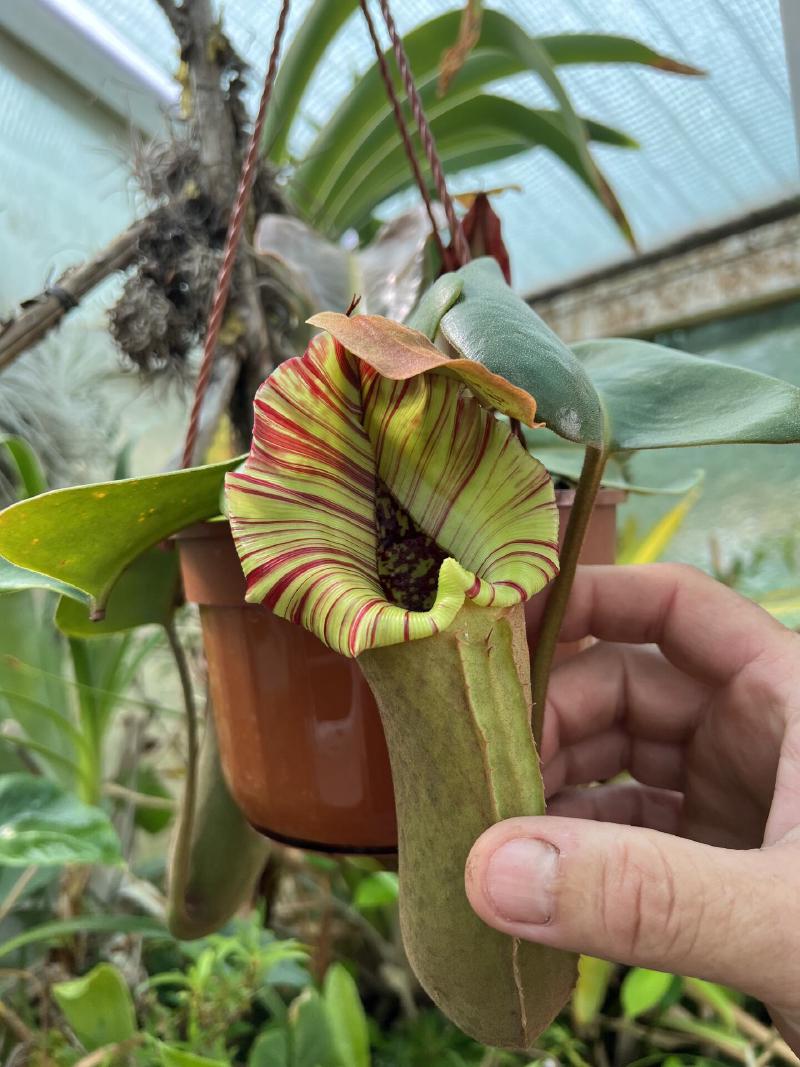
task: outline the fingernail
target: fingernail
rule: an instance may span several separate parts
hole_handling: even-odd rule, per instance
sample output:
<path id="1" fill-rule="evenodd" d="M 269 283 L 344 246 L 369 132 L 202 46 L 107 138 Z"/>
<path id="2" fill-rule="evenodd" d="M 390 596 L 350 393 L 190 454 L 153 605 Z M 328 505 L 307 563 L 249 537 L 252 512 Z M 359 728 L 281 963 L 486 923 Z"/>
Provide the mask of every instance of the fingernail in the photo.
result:
<path id="1" fill-rule="evenodd" d="M 545 924 L 550 921 L 554 902 L 554 886 L 559 855 L 558 850 L 549 843 L 534 838 L 518 838 L 506 842 L 495 851 L 488 862 L 485 878 L 485 891 L 498 916 L 506 921 Z"/>

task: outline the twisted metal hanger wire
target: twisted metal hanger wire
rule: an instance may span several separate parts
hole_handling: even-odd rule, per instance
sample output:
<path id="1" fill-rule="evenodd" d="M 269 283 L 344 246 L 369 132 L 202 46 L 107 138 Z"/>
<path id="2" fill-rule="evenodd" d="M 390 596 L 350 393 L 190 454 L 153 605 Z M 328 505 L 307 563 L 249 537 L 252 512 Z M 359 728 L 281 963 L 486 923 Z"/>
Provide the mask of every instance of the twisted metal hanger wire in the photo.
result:
<path id="1" fill-rule="evenodd" d="M 383 17 L 392 45 L 396 61 L 419 133 L 421 142 L 432 173 L 438 197 L 444 209 L 458 266 L 462 266 L 471 260 L 470 249 L 452 198 L 447 187 L 446 180 L 433 133 L 427 119 L 402 40 L 397 31 L 390 9 L 388 0 L 378 0 Z"/>

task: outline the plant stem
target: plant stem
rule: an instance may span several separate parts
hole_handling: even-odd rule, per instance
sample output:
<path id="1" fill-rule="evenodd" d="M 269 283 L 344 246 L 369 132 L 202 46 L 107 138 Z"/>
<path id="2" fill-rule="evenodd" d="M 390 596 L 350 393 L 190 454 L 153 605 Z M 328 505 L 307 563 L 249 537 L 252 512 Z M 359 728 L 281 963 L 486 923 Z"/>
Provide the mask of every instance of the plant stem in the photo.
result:
<path id="1" fill-rule="evenodd" d="M 39 868 L 33 865 L 26 868 L 15 882 L 0 906 L 0 923 L 2 923 L 12 910 Z"/>
<path id="2" fill-rule="evenodd" d="M 607 460 L 607 451 L 590 445 L 586 449 L 581 475 L 577 485 L 571 514 L 560 556 L 560 573 L 553 583 L 543 617 L 535 655 L 532 679 L 533 733 L 538 746 L 541 741 L 548 684 L 552 663 L 584 539 Z"/>
<path id="3" fill-rule="evenodd" d="M 116 782 L 109 781 L 103 784 L 102 791 L 103 795 L 127 801 L 137 807 L 166 811 L 175 811 L 175 802 L 170 798 L 163 797 L 142 793 L 124 786 Z"/>
<path id="4" fill-rule="evenodd" d="M 761 1045 L 768 1046 L 768 1053 L 788 1064 L 796 1065 L 800 1064 L 800 1058 L 797 1057 L 774 1029 L 765 1025 L 732 1000 L 726 1005 L 732 1024 L 743 1033 Z M 684 980 L 684 993 L 697 1004 L 708 1008 L 717 1015 L 721 1015 L 717 1001 L 707 994 L 705 984 L 695 979 L 688 978 Z"/>
<path id="5" fill-rule="evenodd" d="M 181 816 L 175 838 L 172 865 L 174 883 L 169 894 L 176 900 L 183 900 L 188 879 L 192 834 L 197 796 L 198 740 L 198 725 L 196 705 L 188 662 L 175 627 L 174 619 L 170 619 L 165 628 L 168 641 L 178 673 L 181 685 L 186 715 L 187 768 Z"/>

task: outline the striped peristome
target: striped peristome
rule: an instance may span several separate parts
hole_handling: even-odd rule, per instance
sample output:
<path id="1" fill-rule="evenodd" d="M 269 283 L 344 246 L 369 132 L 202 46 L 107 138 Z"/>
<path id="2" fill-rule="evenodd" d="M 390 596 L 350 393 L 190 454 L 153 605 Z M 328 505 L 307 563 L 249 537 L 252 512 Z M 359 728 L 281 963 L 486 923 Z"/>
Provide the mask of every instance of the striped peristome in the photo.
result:
<path id="1" fill-rule="evenodd" d="M 266 605 L 283 617 L 304 625 L 337 652 L 355 657 L 365 650 L 433 635 L 450 625 L 467 597 L 477 605 L 513 606 L 536 593 L 557 574 L 557 515 L 552 484 L 546 470 L 524 450 L 507 425 L 497 420 L 458 378 L 435 369 L 399 381 L 385 377 L 325 333 L 314 338 L 305 353 L 280 365 L 260 388 L 255 400 L 255 423 L 251 452 L 242 470 L 227 476 L 226 493 L 231 528 L 247 581 L 247 601 Z M 434 602 L 428 611 L 413 611 L 389 601 L 378 576 L 375 501 L 377 477 L 418 526 L 447 553 L 440 567 Z M 499 395 L 506 383 L 497 377 Z"/>

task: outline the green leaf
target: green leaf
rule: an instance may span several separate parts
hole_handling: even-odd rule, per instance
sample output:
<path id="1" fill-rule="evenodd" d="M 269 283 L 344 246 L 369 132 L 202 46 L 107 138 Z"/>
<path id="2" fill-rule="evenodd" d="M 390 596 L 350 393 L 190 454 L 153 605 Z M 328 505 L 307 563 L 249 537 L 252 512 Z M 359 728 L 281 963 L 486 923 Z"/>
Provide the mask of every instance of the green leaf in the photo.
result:
<path id="1" fill-rule="evenodd" d="M 162 1067 L 230 1067 L 229 1061 L 222 1061 L 201 1056 L 195 1053 L 164 1044 L 159 1042 L 159 1054 Z"/>
<path id="2" fill-rule="evenodd" d="M 448 97 L 432 106 L 428 117 L 441 161 L 448 174 L 453 175 L 464 169 L 502 160 L 533 148 L 542 147 L 552 152 L 580 178 L 594 194 L 600 196 L 591 172 L 567 131 L 562 115 L 554 110 L 531 108 L 519 102 L 490 94 L 473 94 L 464 99 Z M 361 228 L 381 202 L 415 183 L 405 153 L 396 135 L 373 148 L 370 140 L 361 145 L 313 218 L 315 224 L 336 235 L 349 227 Z M 597 142 L 624 148 L 637 147 L 635 142 L 618 130 L 587 119 L 583 120 L 589 137 Z"/>
<path id="3" fill-rule="evenodd" d="M 371 874 L 361 880 L 357 887 L 354 897 L 354 905 L 361 910 L 387 906 L 395 904 L 398 898 L 398 877 L 395 873 L 388 871 L 379 871 Z"/>
<path id="4" fill-rule="evenodd" d="M 588 956 L 580 956 L 578 968 L 578 978 L 571 1001 L 572 1016 L 576 1027 L 585 1028 L 595 1023 L 604 1004 L 610 982 L 616 970 L 616 965 L 608 961 Z"/>
<path id="5" fill-rule="evenodd" d="M 477 259 L 454 274 L 464 282 L 461 296 L 440 321 L 442 335 L 461 355 L 477 360 L 537 398 L 539 415 L 558 436 L 614 452 L 692 445 L 732 443 L 790 443 L 800 441 L 800 388 L 769 376 L 638 340 L 616 339 L 579 342 L 569 351 L 528 305 L 510 290 L 494 260 Z"/>
<path id="6" fill-rule="evenodd" d="M 705 71 L 657 52 L 642 42 L 632 38 L 622 36 L 591 33 L 574 33 L 561 35 L 541 36 L 537 40 L 555 65 L 609 63 L 638 64 L 666 72 L 694 76 L 703 76 Z"/>
<path id="7" fill-rule="evenodd" d="M 25 728 L 25 719 L 29 716 L 40 718 L 48 723 L 64 738 L 70 742 L 70 748 L 85 749 L 87 745 L 87 740 L 81 732 L 65 714 L 42 703 L 22 693 L 6 689 L 0 689 L 0 696 L 6 700 L 14 716 Z"/>
<path id="8" fill-rule="evenodd" d="M 290 1006 L 289 1019 L 293 1053 L 292 1060 L 293 1067 L 344 1067 L 338 1060 L 334 1050 L 328 1015 L 324 1002 L 316 990 L 310 988 L 303 991 Z"/>
<path id="9" fill-rule="evenodd" d="M 368 1028 L 366 1016 L 355 981 L 347 969 L 341 963 L 335 963 L 328 970 L 324 980 L 323 996 L 328 1015 L 330 1029 L 335 1050 L 343 1067 L 369 1067 L 370 1061 Z"/>
<path id="10" fill-rule="evenodd" d="M 444 98 L 439 98 L 437 89 L 441 55 L 457 36 L 461 14 L 454 10 L 417 27 L 404 38 L 405 49 L 428 117 L 433 118 L 454 104 L 475 97 L 479 89 L 492 81 L 527 71 L 535 72 L 547 86 L 561 113 L 564 132 L 572 146 L 587 181 L 628 235 L 629 228 L 620 208 L 587 148 L 585 123 L 574 113 L 573 106 L 559 79 L 547 50 L 507 15 L 488 8 L 483 13 L 480 36 Z M 292 191 L 303 215 L 318 224 L 327 212 L 333 188 L 347 175 L 352 178 L 367 154 L 377 156 L 398 144 L 394 121 L 377 62 L 361 78 L 309 148 L 292 181 Z M 384 54 L 394 69 L 390 50 Z"/>
<path id="11" fill-rule="evenodd" d="M 604 427 L 600 399 L 586 371 L 572 352 L 529 306 L 506 284 L 499 266 L 493 259 L 479 258 L 452 275 L 463 282 L 461 296 L 441 319 L 440 328 L 446 340 L 464 357 L 475 359 L 536 398 L 538 415 L 555 432 L 566 439 L 599 445 L 603 443 Z"/>
<path id="12" fill-rule="evenodd" d="M 689 512 L 700 496 L 700 488 L 695 488 L 652 525 L 645 535 L 627 544 L 617 552 L 617 562 L 621 564 L 645 564 L 655 562 L 660 559 L 684 522 Z"/>
<path id="13" fill-rule="evenodd" d="M 56 941 L 80 933 L 95 933 L 113 935 L 128 933 L 135 936 L 172 940 L 164 925 L 149 917 L 121 914 L 89 914 L 66 920 L 60 920 L 44 923 L 15 936 L 0 945 L 0 958 L 14 953 L 33 944 Z"/>
<path id="14" fill-rule="evenodd" d="M 763 608 L 784 625 L 792 629 L 800 629 L 800 587 L 795 588 L 772 590 L 756 600 Z"/>
<path id="15" fill-rule="evenodd" d="M 270 1030 L 260 1034 L 254 1043 L 248 1056 L 247 1067 L 291 1067 L 287 1035 L 281 1030 Z"/>
<path id="16" fill-rule="evenodd" d="M 100 963 L 84 976 L 52 985 L 52 992 L 67 1022 L 81 1043 L 90 1052 L 102 1046 L 122 1042 L 133 1036 L 136 1031 L 135 1009 L 130 992 L 120 972 L 112 964 Z"/>
<path id="17" fill-rule="evenodd" d="M 111 591 L 103 618 L 92 622 L 88 600 L 78 600 L 71 596 L 62 596 L 56 611 L 55 621 L 60 631 L 71 637 L 93 637 L 126 631 L 150 624 L 167 625 L 173 616 L 179 597 L 179 567 L 178 554 L 173 545 L 151 548 L 135 559 L 122 573 Z"/>
<path id="18" fill-rule="evenodd" d="M 667 994 L 675 977 L 667 973 L 640 968 L 632 968 L 624 977 L 620 991 L 620 997 L 624 1013 L 627 1018 L 635 1018 L 655 1008 Z"/>
<path id="19" fill-rule="evenodd" d="M 287 145 L 292 123 L 309 82 L 322 56 L 343 24 L 357 6 L 356 0 L 316 0 L 294 35 L 278 70 L 266 116 L 262 138 L 262 149 L 277 163 L 287 159 Z"/>
<path id="20" fill-rule="evenodd" d="M 77 863 L 114 865 L 122 862 L 118 838 L 106 814 L 99 809 L 84 804 L 52 782 L 26 774 L 10 774 L 0 779 L 0 863 L 13 866 L 54 865 Z"/>
<path id="21" fill-rule="evenodd" d="M 96 611 L 102 611 L 114 585 L 127 566 L 143 552 L 180 529 L 219 513 L 219 495 L 225 472 L 240 464 L 241 457 L 222 463 L 148 477 L 57 490 L 17 504 L 0 513 L 0 550 L 11 562 L 72 585 L 93 598 Z"/>
<path id="22" fill-rule="evenodd" d="M 77 761 L 52 746 L 29 737 L 9 733 L 0 736 L 0 741 L 4 745 L 8 745 L 26 752 L 35 753 L 41 756 L 52 765 L 68 772 L 67 781 L 72 782 L 80 777 L 81 770 Z"/>
<path id="23" fill-rule="evenodd" d="M 0 446 L 4 446 L 14 463 L 19 481 L 19 487 L 18 491 L 21 498 L 33 496 L 44 492 L 48 489 L 47 481 L 37 455 L 31 445 L 21 437 L 10 435 L 0 437 Z"/>
<path id="24" fill-rule="evenodd" d="M 42 589 L 63 595 L 85 600 L 87 604 L 89 598 L 80 591 L 56 579 L 51 578 L 46 575 L 14 565 L 0 556 L 0 595 L 9 594 L 31 589 Z"/>
<path id="25" fill-rule="evenodd" d="M 444 274 L 431 285 L 421 297 L 417 305 L 408 318 L 406 324 L 411 328 L 417 330 L 433 341 L 439 329 L 442 317 L 460 298 L 463 288 L 463 280 L 452 273 Z"/>
<path id="26" fill-rule="evenodd" d="M 606 439 L 611 451 L 732 443 L 790 443 L 800 441 L 800 388 L 767 375 L 638 340 L 610 339 L 580 342 L 572 348 L 591 379 L 606 413 Z"/>

